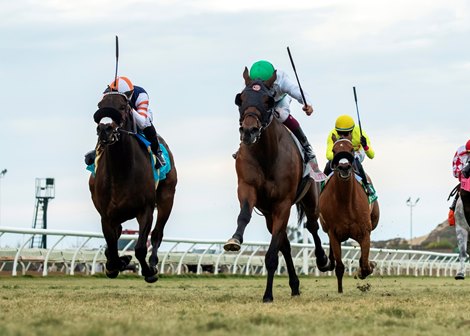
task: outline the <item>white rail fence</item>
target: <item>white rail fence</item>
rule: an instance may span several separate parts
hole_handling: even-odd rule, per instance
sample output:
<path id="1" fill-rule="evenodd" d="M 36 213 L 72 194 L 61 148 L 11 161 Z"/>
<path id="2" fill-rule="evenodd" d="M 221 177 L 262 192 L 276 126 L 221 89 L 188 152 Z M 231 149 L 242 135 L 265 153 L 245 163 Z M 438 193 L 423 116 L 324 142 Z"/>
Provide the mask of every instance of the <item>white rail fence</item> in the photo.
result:
<path id="1" fill-rule="evenodd" d="M 103 271 L 106 260 L 104 253 L 106 247 L 103 235 L 99 233 L 57 230 L 27 229 L 0 227 L 0 239 L 6 234 L 22 237 L 22 241 L 17 248 L 0 248 L 0 273 L 13 275 L 40 274 L 44 276 L 54 273 L 92 275 Z M 264 256 L 269 246 L 269 242 L 243 242 L 240 252 L 225 252 L 223 248 L 224 240 L 203 240 L 164 238 L 159 254 L 158 272 L 165 274 L 206 273 L 220 274 L 265 275 Z M 384 249 L 370 248 L 370 260 L 376 263 L 375 275 L 454 276 L 459 266 L 457 253 L 441 253 L 424 251 Z M 298 273 L 317 276 L 323 275 L 334 276 L 334 272 L 321 273 L 316 266 L 313 244 L 292 243 L 291 247 L 295 266 Z M 359 266 L 360 248 L 352 246 L 342 246 L 343 260 L 348 275 L 353 275 Z M 137 239 L 136 235 L 123 234 L 121 238 L 122 248 L 119 255 L 133 255 L 132 247 Z M 29 248 L 34 235 L 46 235 L 55 242 L 46 249 Z M 59 248 L 60 244 L 70 238 L 81 240 L 74 248 Z M 284 259 L 280 256 L 277 275 L 287 274 Z M 133 257 L 129 269 L 140 273 L 138 262 Z M 327 254 L 330 246 L 323 245 Z M 91 248 L 86 245 L 94 245 L 98 248 Z"/>

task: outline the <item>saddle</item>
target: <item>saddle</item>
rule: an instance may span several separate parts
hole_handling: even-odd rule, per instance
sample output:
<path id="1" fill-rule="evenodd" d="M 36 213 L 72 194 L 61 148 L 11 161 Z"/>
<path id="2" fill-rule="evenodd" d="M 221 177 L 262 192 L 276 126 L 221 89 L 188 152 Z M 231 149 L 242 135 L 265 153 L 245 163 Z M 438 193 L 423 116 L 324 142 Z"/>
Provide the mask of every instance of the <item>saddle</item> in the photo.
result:
<path id="1" fill-rule="evenodd" d="M 156 159 L 155 154 L 151 150 L 150 143 L 143 135 L 139 133 L 134 134 L 138 141 L 149 153 L 149 157 L 151 164 L 154 178 L 156 185 L 160 181 L 165 179 L 167 174 L 171 169 L 171 165 L 169 156 L 168 151 L 162 143 L 160 143 L 160 148 L 162 151 L 166 164 L 159 169 L 155 169 L 155 165 Z M 95 151 L 91 151 L 86 154 L 85 160 L 87 165 L 86 169 L 91 172 L 94 177 L 96 169 L 97 168 L 102 151 L 100 147 L 98 146 Z"/>

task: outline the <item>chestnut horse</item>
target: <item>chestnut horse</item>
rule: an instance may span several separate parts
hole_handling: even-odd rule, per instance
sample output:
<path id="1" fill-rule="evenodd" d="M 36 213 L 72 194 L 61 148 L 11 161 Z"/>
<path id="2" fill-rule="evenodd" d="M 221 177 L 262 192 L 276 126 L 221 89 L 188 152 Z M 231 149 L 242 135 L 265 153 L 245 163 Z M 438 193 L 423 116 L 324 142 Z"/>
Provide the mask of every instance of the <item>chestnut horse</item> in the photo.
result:
<path id="1" fill-rule="evenodd" d="M 300 295 L 299 284 L 291 254 L 291 249 L 286 230 L 292 204 L 296 204 L 299 216 L 299 225 L 306 214 L 307 220 L 307 227 L 314 237 L 317 266 L 323 271 L 329 270 L 328 259 L 321 245 L 321 241 L 318 235 L 318 204 L 319 186 L 309 178 L 306 179 L 305 194 L 299 197 L 298 189 L 302 182 L 303 162 L 301 155 L 289 131 L 272 116 L 274 100 L 269 90 L 276 78 L 276 72 L 266 81 L 257 80 L 253 81 L 249 77 L 247 67 L 243 74 L 246 86 L 244 90 L 236 96 L 236 103 L 239 107 L 240 117 L 240 134 L 241 144 L 236 159 L 236 170 L 238 178 L 238 197 L 241 209 L 237 221 L 237 228 L 232 238 L 228 240 L 224 247 L 226 251 L 238 251 L 243 241 L 243 236 L 245 229 L 251 218 L 254 206 L 264 215 L 267 227 L 272 236 L 265 260 L 267 272 L 267 284 L 263 298 L 263 302 L 273 302 L 272 290 L 274 274 L 278 266 L 278 254 L 280 250 L 283 254 L 287 267 L 292 296 Z"/>
<path id="2" fill-rule="evenodd" d="M 335 142 L 333 148 L 334 157 L 331 163 L 331 167 L 334 172 L 326 184 L 320 195 L 320 221 L 324 231 L 328 234 L 330 242 L 330 261 L 333 266 L 336 262 L 335 270 L 339 293 L 343 293 L 342 281 L 344 270 L 344 265 L 341 258 L 341 243 L 351 238 L 360 243 L 361 253 L 357 277 L 364 279 L 373 272 L 374 264 L 369 261 L 370 239 L 371 231 L 375 229 L 379 220 L 379 206 L 377 200 L 370 204 L 368 197 L 362 186 L 356 179 L 353 167 L 354 157 L 354 150 L 351 141 L 347 139 L 341 139 L 337 141 L 333 138 Z"/>
<path id="3" fill-rule="evenodd" d="M 128 256 L 119 257 L 117 244 L 122 231 L 122 223 L 135 217 L 139 225 L 139 234 L 135 249 L 135 255 L 141 266 L 142 274 L 147 282 L 152 283 L 158 280 L 157 273 L 158 256 L 157 252 L 163 238 L 163 231 L 172 209 L 177 179 L 177 174 L 172 154 L 163 139 L 159 138 L 160 142 L 167 148 L 170 159 L 171 169 L 164 180 L 159 181 L 156 191 L 152 167 L 148 151 L 136 138 L 130 103 L 126 95 L 115 92 L 110 92 L 105 94 L 98 105 L 99 109 L 94 115 L 94 119 L 97 124 L 98 141 L 97 150 L 98 159 L 96 163 L 95 176 L 90 177 L 89 185 L 93 202 L 101 217 L 102 230 L 107 244 L 105 254 L 107 258 L 106 267 L 106 275 L 110 278 L 116 278 L 120 271 L 124 270 L 132 258 Z M 151 254 L 149 260 L 150 265 L 146 262 L 147 248 L 147 242 L 152 226 L 155 204 L 158 212 L 156 224 L 151 234 Z"/>

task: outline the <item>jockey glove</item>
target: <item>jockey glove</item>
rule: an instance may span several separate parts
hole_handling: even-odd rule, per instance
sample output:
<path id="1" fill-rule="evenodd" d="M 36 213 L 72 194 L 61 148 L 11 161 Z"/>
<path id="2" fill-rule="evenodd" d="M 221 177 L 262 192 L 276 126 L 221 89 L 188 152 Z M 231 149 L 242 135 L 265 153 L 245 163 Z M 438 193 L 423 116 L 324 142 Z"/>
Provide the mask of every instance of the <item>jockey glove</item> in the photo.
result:
<path id="1" fill-rule="evenodd" d="M 364 149 L 365 150 L 367 151 L 369 149 L 367 143 L 367 139 L 363 136 L 361 134 L 360 142 L 362 146 Z"/>

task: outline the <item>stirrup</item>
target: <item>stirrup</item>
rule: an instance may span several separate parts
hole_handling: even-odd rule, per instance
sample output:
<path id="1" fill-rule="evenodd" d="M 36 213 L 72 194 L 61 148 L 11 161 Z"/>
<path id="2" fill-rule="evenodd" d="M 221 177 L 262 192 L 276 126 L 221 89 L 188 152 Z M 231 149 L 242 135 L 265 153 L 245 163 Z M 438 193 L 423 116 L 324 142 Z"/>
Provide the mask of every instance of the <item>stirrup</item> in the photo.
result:
<path id="1" fill-rule="evenodd" d="M 155 164 L 155 168 L 158 169 L 166 165 L 166 162 L 163 156 L 161 151 L 157 153 L 155 153 L 156 160 Z"/>
<path id="2" fill-rule="evenodd" d="M 95 162 L 96 154 L 96 150 L 91 150 L 85 154 L 84 160 L 87 166 L 88 166 L 94 163 Z"/>
<path id="3" fill-rule="evenodd" d="M 370 183 L 365 183 L 365 190 L 367 195 L 372 196 L 374 193 L 374 189 L 373 191 L 372 187 Z"/>

